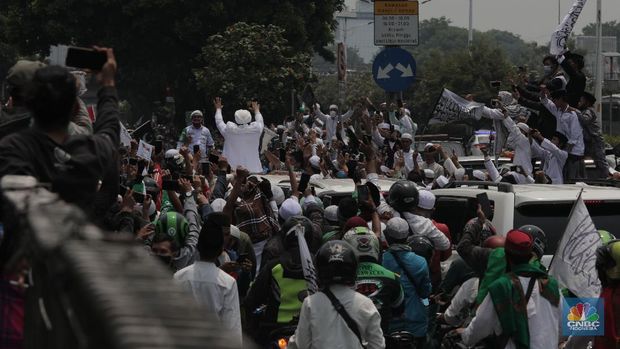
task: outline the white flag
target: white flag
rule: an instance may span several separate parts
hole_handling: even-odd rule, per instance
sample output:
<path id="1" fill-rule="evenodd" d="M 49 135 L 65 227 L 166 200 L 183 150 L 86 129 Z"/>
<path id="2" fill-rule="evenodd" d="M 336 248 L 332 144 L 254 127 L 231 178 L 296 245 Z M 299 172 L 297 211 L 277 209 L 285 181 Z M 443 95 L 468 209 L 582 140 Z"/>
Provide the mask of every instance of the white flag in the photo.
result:
<path id="1" fill-rule="evenodd" d="M 566 47 L 566 43 L 581 12 L 587 0 L 576 0 L 568 13 L 552 34 L 550 44 L 550 54 L 557 56 L 564 54 L 567 50 Z"/>
<path id="2" fill-rule="evenodd" d="M 444 88 L 441 96 L 437 101 L 429 121 L 429 125 L 441 123 L 449 123 L 464 120 L 480 120 L 481 118 L 484 104 L 471 101 L 465 99 L 456 94 L 451 91 Z"/>
<path id="3" fill-rule="evenodd" d="M 555 277 L 562 286 L 567 288 L 573 293 L 582 298 L 594 298 L 599 296 L 601 287 L 595 265 L 597 248 L 602 245 L 601 240 L 580 193 L 580 194 L 572 209 L 568 224 L 561 241 L 557 249 L 552 261 L 549 274 Z"/>
<path id="4" fill-rule="evenodd" d="M 154 146 L 147 143 L 142 140 L 140 140 L 138 148 L 136 155 L 138 157 L 144 159 L 148 161 L 151 161 L 151 156 L 153 152 Z"/>
<path id="5" fill-rule="evenodd" d="M 278 135 L 277 133 L 266 127 L 264 129 L 264 133 L 262 138 L 261 149 L 261 154 L 268 150 L 268 147 L 272 139 Z"/>

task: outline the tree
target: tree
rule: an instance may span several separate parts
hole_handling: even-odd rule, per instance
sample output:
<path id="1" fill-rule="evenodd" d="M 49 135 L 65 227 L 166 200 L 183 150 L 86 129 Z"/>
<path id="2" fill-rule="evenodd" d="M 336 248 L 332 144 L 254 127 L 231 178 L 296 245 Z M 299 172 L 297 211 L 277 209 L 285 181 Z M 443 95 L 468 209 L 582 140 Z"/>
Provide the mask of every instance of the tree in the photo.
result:
<path id="1" fill-rule="evenodd" d="M 363 97 L 369 97 L 373 102 L 378 103 L 382 102 L 385 98 L 385 92 L 376 85 L 370 72 L 352 72 L 347 75 L 346 92 L 344 104 L 340 106 L 343 111 L 347 108 L 352 107 L 356 101 Z M 318 76 L 318 80 L 314 87 L 314 91 L 316 99 L 320 104 L 325 113 L 327 107 L 332 104 L 340 105 L 339 97 L 339 83 L 337 79 L 337 74 L 331 74 Z"/>
<path id="2" fill-rule="evenodd" d="M 307 1 L 283 0 L 279 1 L 225 0 L 189 0 L 185 1 L 165 0 L 101 0 L 79 1 L 49 0 L 32 1 L 6 0 L 3 4 L 2 12 L 7 18 L 6 36 L 9 43 L 18 46 L 21 55 L 30 55 L 36 53 L 47 55 L 50 44 L 63 43 L 84 46 L 98 44 L 113 47 L 120 63 L 119 82 L 121 94 L 131 100 L 137 114 L 148 113 L 153 100 L 161 100 L 167 87 L 172 90 L 176 98 L 179 111 L 197 108 L 206 102 L 196 88 L 191 69 L 198 67 L 194 57 L 199 55 L 207 37 L 234 23 L 241 21 L 259 24 L 274 24 L 284 29 L 284 35 L 294 50 L 308 54 L 313 50 L 329 59 L 333 59 L 333 54 L 323 48 L 333 40 L 333 30 L 336 25 L 332 14 L 342 9 L 343 0 Z"/>
<path id="3" fill-rule="evenodd" d="M 6 17 L 0 13 L 0 82 L 5 79 L 9 68 L 15 63 L 17 56 L 17 49 L 12 45 L 8 43 L 6 36 Z"/>
<path id="4" fill-rule="evenodd" d="M 199 86 L 209 98 L 221 96 L 226 106 L 226 112 L 231 115 L 234 110 L 247 107 L 246 103 L 253 98 L 258 98 L 267 123 L 281 121 L 286 113 L 291 89 L 302 90 L 305 82 L 311 77 L 310 56 L 292 48 L 284 37 L 284 30 L 274 25 L 265 26 L 240 22 L 228 27 L 223 33 L 214 35 L 207 39 L 207 43 L 198 59 L 202 67 L 195 70 L 195 77 Z"/>
<path id="5" fill-rule="evenodd" d="M 370 71 L 371 65 L 363 62 L 365 61 L 359 56 L 359 50 L 355 47 L 347 46 L 346 50 L 347 60 L 347 70 L 358 71 L 362 72 L 366 71 Z M 335 62 L 331 62 L 317 54 L 313 55 L 312 63 L 313 71 L 319 74 L 331 74 L 337 72 L 337 68 Z M 337 47 L 331 45 L 326 48 L 334 53 Z"/>
<path id="6" fill-rule="evenodd" d="M 606 22 L 602 23 L 602 36 L 615 36 L 617 41 L 617 49 L 620 49 L 620 22 L 615 21 Z M 596 23 L 590 23 L 582 29 L 583 35 L 592 36 L 596 36 Z"/>

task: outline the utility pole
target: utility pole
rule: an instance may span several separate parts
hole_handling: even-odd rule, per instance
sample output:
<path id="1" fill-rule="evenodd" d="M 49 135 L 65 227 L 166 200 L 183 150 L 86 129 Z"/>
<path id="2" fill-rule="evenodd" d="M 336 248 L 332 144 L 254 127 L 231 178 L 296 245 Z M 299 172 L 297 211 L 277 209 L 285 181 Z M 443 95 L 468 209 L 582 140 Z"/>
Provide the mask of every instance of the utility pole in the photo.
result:
<path id="1" fill-rule="evenodd" d="M 561 0 L 558 0 L 558 24 L 560 24 L 561 20 Z"/>
<path id="2" fill-rule="evenodd" d="M 468 49 L 471 51 L 473 40 L 473 0 L 469 0 L 469 19 L 468 38 Z"/>
<path id="3" fill-rule="evenodd" d="M 597 115 L 597 122 L 602 126 L 602 95 L 603 73 L 602 48 L 602 27 L 601 14 L 602 0 L 597 0 L 596 21 L 596 38 L 597 42 L 596 49 L 596 69 L 595 92 L 595 96 L 597 101 L 595 108 Z"/>

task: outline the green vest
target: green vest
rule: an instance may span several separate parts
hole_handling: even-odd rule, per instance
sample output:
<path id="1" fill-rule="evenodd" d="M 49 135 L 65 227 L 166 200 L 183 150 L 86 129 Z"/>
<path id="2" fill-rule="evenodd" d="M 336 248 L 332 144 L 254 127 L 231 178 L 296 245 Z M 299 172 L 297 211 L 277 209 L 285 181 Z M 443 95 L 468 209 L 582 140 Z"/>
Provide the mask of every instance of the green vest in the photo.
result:
<path id="1" fill-rule="evenodd" d="M 285 278 L 283 275 L 283 268 L 281 264 L 278 264 L 272 268 L 272 274 L 274 281 L 278 284 L 278 288 L 280 291 L 280 304 L 277 317 L 277 323 L 288 323 L 292 321 L 294 316 L 298 316 L 300 313 L 302 305 L 299 295 L 301 292 L 305 292 L 307 289 L 306 281 L 303 279 L 299 279 Z"/>

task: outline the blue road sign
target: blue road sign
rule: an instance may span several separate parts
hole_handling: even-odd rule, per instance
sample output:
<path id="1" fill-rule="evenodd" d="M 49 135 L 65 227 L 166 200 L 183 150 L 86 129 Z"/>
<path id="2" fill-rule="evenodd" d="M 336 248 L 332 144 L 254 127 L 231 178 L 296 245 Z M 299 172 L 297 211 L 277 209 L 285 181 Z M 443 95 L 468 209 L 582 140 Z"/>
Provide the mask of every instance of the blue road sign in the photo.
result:
<path id="1" fill-rule="evenodd" d="M 415 80 L 416 63 L 412 55 L 406 50 L 399 48 L 386 48 L 377 55 L 374 61 L 372 70 L 374 79 L 378 86 L 389 92 L 398 92 L 406 90 Z"/>

